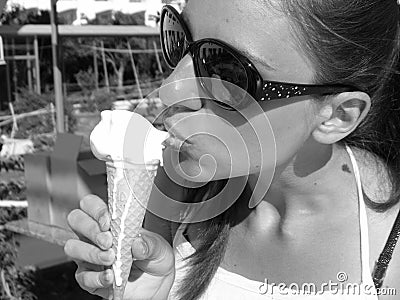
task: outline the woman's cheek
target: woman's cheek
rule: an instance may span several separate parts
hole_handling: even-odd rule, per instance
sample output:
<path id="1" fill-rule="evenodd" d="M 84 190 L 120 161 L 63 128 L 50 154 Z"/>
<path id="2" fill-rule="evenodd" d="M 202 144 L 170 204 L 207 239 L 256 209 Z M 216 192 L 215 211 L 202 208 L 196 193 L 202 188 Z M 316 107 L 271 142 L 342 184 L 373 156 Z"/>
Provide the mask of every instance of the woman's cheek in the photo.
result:
<path id="1" fill-rule="evenodd" d="M 196 182 L 207 182 L 224 178 L 229 178 L 232 172 L 231 169 L 233 157 L 231 152 L 223 140 L 211 135 L 202 134 L 192 138 L 190 145 L 186 150 L 180 152 L 178 166 L 181 170 L 183 176 L 188 180 Z"/>
<path id="2" fill-rule="evenodd" d="M 239 138 L 237 132 L 229 138 L 224 139 L 209 135 L 198 136 L 191 139 L 190 146 L 179 152 L 175 152 L 174 165 L 178 170 L 178 173 L 187 180 L 198 182 L 207 182 L 213 180 L 225 179 L 235 177 L 246 176 L 250 174 L 259 173 L 262 168 L 270 170 L 270 174 L 274 172 L 275 162 L 275 145 L 272 136 L 261 139 L 253 132 L 251 130 L 244 132 Z"/>
<path id="3" fill-rule="evenodd" d="M 258 173 L 263 169 L 267 169 L 272 173 L 274 172 L 276 153 L 275 137 L 269 124 L 262 121 L 245 123 L 241 126 L 227 126 L 226 123 L 204 130 L 205 132 L 191 136 L 187 147 L 182 147 L 180 152 L 175 151 L 175 156 L 173 160 L 173 164 L 186 179 L 196 182 L 205 182 L 222 179 L 245 176 L 252 174 Z"/>
<path id="4" fill-rule="evenodd" d="M 301 148 L 309 137 L 311 133 L 310 129 L 308 125 L 308 119 L 307 114 L 302 114 L 300 109 L 296 113 L 286 114 L 291 117 L 282 118 L 282 115 L 272 114 L 268 117 L 271 122 L 271 126 L 274 134 L 276 147 L 276 162 L 277 166 L 285 165 L 288 161 L 292 159 Z"/>
<path id="5" fill-rule="evenodd" d="M 188 138 L 188 143 L 178 151 L 173 151 L 171 167 L 175 168 L 177 173 L 186 180 L 196 182 L 206 182 L 214 180 L 258 174 L 266 178 L 272 177 L 275 171 L 275 167 L 283 164 L 293 157 L 308 137 L 310 133 L 307 127 L 307 115 L 299 113 L 305 111 L 305 107 L 299 104 L 294 104 L 295 108 L 288 106 L 272 110 L 266 113 L 249 116 L 244 120 L 236 120 L 209 114 L 199 114 L 182 119 L 179 123 L 178 131 Z"/>

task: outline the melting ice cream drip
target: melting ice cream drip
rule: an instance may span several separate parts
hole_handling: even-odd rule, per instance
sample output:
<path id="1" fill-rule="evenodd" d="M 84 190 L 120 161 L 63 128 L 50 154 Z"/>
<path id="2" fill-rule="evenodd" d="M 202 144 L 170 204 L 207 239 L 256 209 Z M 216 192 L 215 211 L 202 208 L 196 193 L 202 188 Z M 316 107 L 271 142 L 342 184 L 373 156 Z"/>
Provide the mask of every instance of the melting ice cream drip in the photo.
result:
<path id="1" fill-rule="evenodd" d="M 120 180 L 124 179 L 123 169 L 121 168 L 116 168 L 115 171 L 115 175 L 113 189 L 112 193 L 113 195 L 117 195 L 118 189 L 118 184 L 117 184 Z M 117 205 L 117 201 L 112 201 L 112 207 L 111 212 L 112 216 L 112 220 L 115 220 L 117 217 L 117 211 L 116 207 Z"/>
<path id="2" fill-rule="evenodd" d="M 129 194 L 128 198 L 124 207 L 124 210 L 121 219 L 120 229 L 120 233 L 118 237 L 116 259 L 116 261 L 113 267 L 114 268 L 115 280 L 117 286 L 121 286 L 122 284 L 121 269 L 122 265 L 121 256 L 121 251 L 123 240 L 125 237 L 125 224 L 128 214 L 131 205 L 133 200 L 133 195 Z"/>

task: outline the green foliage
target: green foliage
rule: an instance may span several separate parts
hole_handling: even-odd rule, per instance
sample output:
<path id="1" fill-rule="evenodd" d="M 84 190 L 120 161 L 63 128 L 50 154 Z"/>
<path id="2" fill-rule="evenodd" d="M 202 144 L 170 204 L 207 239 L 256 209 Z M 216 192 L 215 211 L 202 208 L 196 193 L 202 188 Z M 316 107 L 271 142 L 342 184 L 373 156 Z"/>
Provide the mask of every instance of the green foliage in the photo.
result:
<path id="1" fill-rule="evenodd" d="M 18 96 L 18 100 L 13 103 L 14 107 L 15 113 L 19 114 L 44 108 L 54 101 L 54 96 L 51 94 L 45 94 L 39 95 L 38 93 L 30 91 L 26 89 L 21 89 L 19 92 Z"/>
<path id="2" fill-rule="evenodd" d="M 65 37 L 60 42 L 60 49 L 63 73 L 63 80 L 67 89 L 64 93 L 69 94 L 76 91 L 78 81 L 76 75 L 81 71 L 85 72 L 90 68 L 94 69 L 94 60 L 96 61 L 98 69 L 98 83 L 100 87 L 105 86 L 105 76 L 103 63 L 100 48 L 99 38 L 77 38 Z M 124 91 L 123 87 L 127 85 L 132 85 L 136 83 L 129 54 L 106 51 L 106 65 L 111 86 L 118 86 L 118 93 L 122 95 Z M 14 5 L 11 10 L 5 13 L 2 18 L 3 24 L 49 24 L 49 11 L 41 11 L 33 9 L 25 9 L 18 5 Z M 160 78 L 167 75 L 160 72 L 154 52 L 148 53 L 137 53 L 133 54 L 134 59 L 141 83 Z M 52 62 L 51 43 L 49 37 L 39 37 L 41 79 L 44 84 L 43 89 L 47 93 L 51 92 L 53 79 L 52 74 Z M 153 38 L 114 37 L 116 38 L 102 38 L 105 48 L 126 51 L 128 41 L 133 50 L 148 49 L 153 49 Z M 117 12 L 109 18 L 103 18 L 90 21 L 90 24 L 125 25 L 144 25 L 144 11 L 133 14 L 125 14 L 121 12 Z M 18 64 L 16 73 L 18 77 L 19 86 L 27 85 L 26 80 L 26 68 L 25 64 Z M 169 69 L 162 58 L 160 53 L 158 53 L 161 64 L 164 71 L 168 72 Z M 96 85 L 95 80 L 94 71 L 93 76 L 90 80 L 90 86 Z M 155 36 L 154 40 L 160 50 L 160 45 L 159 38 Z M 97 54 L 97 59 L 92 55 Z M 96 47 L 96 52 L 92 47 Z"/>
<path id="3" fill-rule="evenodd" d="M 104 69 L 101 51 L 101 44 L 98 39 L 88 38 L 64 38 L 62 48 L 62 57 L 64 61 L 64 79 L 68 82 L 72 83 L 76 82 L 82 90 L 91 88 L 94 90 L 96 78 L 93 69 L 94 69 L 93 54 L 96 53 L 97 58 L 96 62 L 99 70 L 98 75 L 99 86 L 105 86 Z M 130 55 L 126 51 L 128 48 L 128 42 L 133 50 L 153 49 L 153 40 L 156 42 L 158 49 L 160 49 L 159 37 L 155 37 L 154 39 L 149 38 L 123 37 L 101 38 L 105 49 L 105 55 L 106 65 L 111 86 L 118 86 L 118 92 L 122 94 L 124 85 L 135 84 Z M 141 82 L 162 77 L 154 52 L 149 53 L 133 54 L 136 66 Z M 90 24 L 95 25 L 99 24 L 114 25 L 144 25 L 144 12 L 132 14 L 125 14 L 121 12 L 116 12 L 112 18 L 103 18 L 91 20 Z M 169 70 L 162 58 L 160 53 L 158 53 L 162 66 L 163 70 Z M 85 82 L 84 87 L 82 85 L 82 78 Z M 107 51 L 112 49 L 117 51 Z M 93 46 L 96 49 L 94 53 Z"/>
<path id="4" fill-rule="evenodd" d="M 90 69 L 91 67 L 93 71 L 93 52 L 91 48 L 96 40 L 92 38 L 78 38 L 66 37 L 62 39 L 62 46 L 61 57 L 63 61 L 63 78 L 64 82 L 71 83 L 77 82 L 76 74 L 82 70 L 84 71 Z M 91 81 L 95 81 L 94 73 Z"/>
<path id="5" fill-rule="evenodd" d="M 44 10 L 32 9 L 27 9 L 17 4 L 13 4 L 10 10 L 5 12 L 2 16 L 0 20 L 2 24 L 7 25 L 14 25 L 35 24 L 50 24 L 50 16 L 49 11 Z"/>
<path id="6" fill-rule="evenodd" d="M 125 14 L 121 12 L 116 12 L 114 16 L 113 25 L 145 25 L 145 11 L 141 11 L 133 14 Z"/>
<path id="7" fill-rule="evenodd" d="M 145 23 L 144 14 L 145 16 L 145 11 L 141 11 L 136 13 L 131 14 L 127 14 L 120 12 L 115 12 L 115 14 L 109 18 L 100 17 L 89 21 L 89 24 L 94 25 L 144 25 Z"/>
<path id="8" fill-rule="evenodd" d="M 22 156 L 20 155 L 13 155 L 13 156 L 2 158 L 4 157 L 1 158 L 0 163 L 0 172 L 3 168 L 6 171 L 12 170 L 13 171 L 24 171 L 24 161 Z M 1 181 L 0 183 L 1 185 Z"/>
<path id="9" fill-rule="evenodd" d="M 93 98 L 86 95 L 81 98 L 80 103 L 79 109 L 79 113 L 84 113 L 89 112 L 94 113 L 92 112 L 97 112 L 97 109 L 96 104 Z"/>
<path id="10" fill-rule="evenodd" d="M 53 149 L 55 143 L 56 135 L 54 134 L 42 134 L 38 135 L 35 135 L 31 137 L 34 146 L 35 152 L 51 152 Z"/>
<path id="11" fill-rule="evenodd" d="M 21 179 L 13 179 L 6 182 L 4 181 L 0 181 L 0 199 L 9 200 L 25 200 L 26 198 L 26 192 L 25 194 L 26 189 L 25 182 Z"/>
<path id="12" fill-rule="evenodd" d="M 49 133 L 54 132 L 54 120 L 51 113 L 26 117 L 21 121 L 17 121 L 18 126 L 18 130 L 14 138 L 31 138 L 36 135 L 44 133 Z M 53 93 L 39 94 L 33 91 L 29 91 L 28 89 L 21 89 L 18 95 L 18 99 L 13 104 L 15 113 L 20 114 L 34 111 L 45 108 L 50 111 L 50 104 L 55 102 Z M 73 130 L 75 123 L 74 117 L 72 113 L 72 104 L 65 100 L 64 109 L 65 114 L 68 119 L 68 129 Z M 11 132 L 11 125 L 4 130 Z"/>
<path id="13" fill-rule="evenodd" d="M 62 53 L 64 62 L 64 80 L 70 82 L 68 92 L 75 92 L 72 82 L 76 82 L 80 89 L 85 91 L 90 89 L 94 90 L 96 85 L 96 75 L 94 71 L 93 53 L 94 54 L 93 46 L 96 50 L 96 60 L 98 71 L 98 84 L 101 88 L 105 86 L 105 76 L 101 50 L 102 45 L 98 39 L 87 39 L 65 38 L 63 44 L 63 49 Z M 117 86 L 119 94 L 122 94 L 124 85 L 131 85 L 136 83 L 130 56 L 127 52 L 128 42 L 133 50 L 137 50 L 154 49 L 153 41 L 155 41 L 157 48 L 160 49 L 160 44 L 158 38 L 150 39 L 130 37 L 132 38 L 117 37 L 113 38 L 102 38 L 105 51 L 105 59 L 108 72 L 109 81 L 111 86 Z M 163 74 L 160 72 L 155 53 L 151 51 L 148 53 L 134 53 L 133 56 L 141 83 L 158 79 L 162 79 L 167 73 Z M 161 68 L 168 73 L 169 69 L 162 58 L 161 52 L 157 54 L 161 63 Z"/>
<path id="14" fill-rule="evenodd" d="M 16 263 L 17 259 L 18 245 L 13 233 L 3 229 L 4 230 L 0 230 L 0 280 L 0 300 L 11 300 L 10 296 L 15 299 L 34 300 L 38 298 L 33 294 L 34 284 L 34 270 L 31 268 L 24 268 L 18 267 Z M 4 226 L 5 223 L 26 217 L 26 209 L 8 208 L 2 208 L 0 211 L 0 227 Z"/>
<path id="15" fill-rule="evenodd" d="M 89 67 L 87 71 L 81 70 L 76 74 L 75 73 L 75 78 L 79 86 L 85 94 L 89 94 L 95 89 L 96 85 L 95 77 L 93 71 L 92 67 Z"/>
<path id="16" fill-rule="evenodd" d="M 79 112 L 83 112 L 84 113 L 89 112 L 93 113 L 94 112 L 100 112 L 103 110 L 108 110 L 112 109 L 113 103 L 116 99 L 116 94 L 111 92 L 109 93 L 105 91 L 103 92 L 95 92 L 95 91 L 89 96 L 83 96 L 80 101 L 80 103 Z"/>
<path id="17" fill-rule="evenodd" d="M 15 137 L 18 138 L 28 138 L 34 134 L 43 133 L 48 133 L 54 131 L 54 127 L 51 114 L 49 113 L 36 116 L 33 116 L 25 118 L 21 121 L 18 121 L 18 130 Z M 21 90 L 18 97 L 17 101 L 13 102 L 15 113 L 18 114 L 30 112 L 37 110 L 45 108 L 50 111 L 50 105 L 53 101 L 52 95 L 48 94 L 42 95 L 26 90 Z"/>
<path id="18" fill-rule="evenodd" d="M 94 100 L 96 104 L 96 110 L 100 112 L 104 110 L 110 110 L 112 109 L 113 101 L 114 103 L 117 99 L 116 94 L 111 92 L 110 93 L 103 91 L 99 91 L 93 93 Z"/>

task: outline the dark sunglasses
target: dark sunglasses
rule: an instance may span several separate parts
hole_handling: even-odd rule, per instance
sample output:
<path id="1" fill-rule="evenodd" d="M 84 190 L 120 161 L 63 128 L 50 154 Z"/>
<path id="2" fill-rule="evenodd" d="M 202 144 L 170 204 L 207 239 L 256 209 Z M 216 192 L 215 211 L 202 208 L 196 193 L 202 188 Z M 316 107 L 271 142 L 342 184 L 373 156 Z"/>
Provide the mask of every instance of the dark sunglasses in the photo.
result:
<path id="1" fill-rule="evenodd" d="M 333 85 L 317 85 L 301 84 L 272 81 L 265 81 L 261 76 L 251 61 L 234 48 L 220 40 L 210 38 L 193 41 L 189 30 L 180 14 L 171 5 L 165 5 L 162 10 L 160 23 L 161 33 L 161 42 L 164 58 L 169 67 L 174 69 L 185 55 L 189 53 L 193 61 L 195 73 L 205 91 L 221 106 L 227 109 L 236 109 L 241 106 L 241 102 L 245 97 L 244 92 L 248 93 L 251 96 L 257 101 L 262 101 L 286 98 L 307 95 L 326 95 L 357 90 L 355 87 L 337 84 Z M 233 86 L 241 88 L 234 90 Z M 241 94 L 236 91 L 243 91 Z"/>

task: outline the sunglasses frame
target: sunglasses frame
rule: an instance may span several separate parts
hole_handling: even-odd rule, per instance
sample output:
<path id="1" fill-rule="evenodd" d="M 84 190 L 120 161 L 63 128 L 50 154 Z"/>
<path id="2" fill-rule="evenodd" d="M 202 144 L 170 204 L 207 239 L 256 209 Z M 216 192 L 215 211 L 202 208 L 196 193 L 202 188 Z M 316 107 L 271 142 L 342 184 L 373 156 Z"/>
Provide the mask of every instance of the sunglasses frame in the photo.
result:
<path id="1" fill-rule="evenodd" d="M 328 95 L 345 92 L 356 91 L 360 89 L 350 85 L 338 84 L 301 84 L 288 82 L 284 82 L 264 80 L 252 62 L 245 56 L 241 54 L 238 50 L 226 43 L 218 39 L 208 38 L 193 41 L 191 34 L 179 12 L 172 5 L 165 5 L 162 9 L 160 21 L 160 34 L 163 56 L 168 66 L 172 69 L 176 67 L 170 60 L 164 41 L 164 32 L 163 27 L 166 14 L 170 13 L 176 18 L 183 30 L 185 35 L 185 42 L 183 47 L 187 46 L 182 52 L 181 60 L 186 54 L 190 54 L 192 58 L 196 77 L 198 77 L 202 86 L 208 94 L 212 97 L 211 93 L 206 86 L 202 78 L 207 76 L 202 76 L 200 69 L 201 62 L 199 52 L 202 45 L 206 43 L 214 44 L 226 50 L 242 65 L 247 77 L 247 87 L 246 91 L 259 102 L 280 99 L 285 99 L 298 96 L 311 95 Z M 216 102 L 225 109 L 234 110 L 235 108 L 226 103 L 215 99 Z"/>

